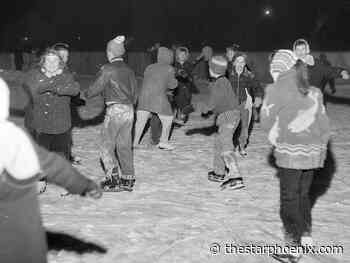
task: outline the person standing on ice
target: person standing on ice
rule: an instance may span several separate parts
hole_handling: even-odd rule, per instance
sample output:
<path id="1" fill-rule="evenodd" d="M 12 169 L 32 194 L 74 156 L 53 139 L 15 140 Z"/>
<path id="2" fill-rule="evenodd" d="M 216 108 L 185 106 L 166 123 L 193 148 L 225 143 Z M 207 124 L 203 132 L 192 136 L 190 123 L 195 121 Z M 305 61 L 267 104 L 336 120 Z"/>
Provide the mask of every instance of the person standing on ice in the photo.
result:
<path id="1" fill-rule="evenodd" d="M 102 196 L 102 192 L 97 184 L 93 181 L 80 174 L 77 170 L 73 168 L 67 160 L 56 154 L 39 147 L 36 143 L 31 141 L 29 137 L 24 131 L 8 120 L 9 114 L 9 90 L 7 84 L 0 78 L 0 211 L 0 258 L 1 263 L 47 263 L 47 243 L 45 231 L 43 227 L 41 218 L 37 192 L 37 181 L 42 177 L 46 177 L 47 181 L 58 185 L 67 189 L 70 193 L 74 194 L 87 195 L 97 199 Z"/>
<path id="2" fill-rule="evenodd" d="M 323 64 L 319 59 L 315 59 L 310 53 L 310 47 L 308 42 L 304 39 L 297 39 L 293 44 L 293 50 L 297 58 L 301 60 L 307 64 L 308 70 L 308 77 L 310 85 L 319 88 L 324 95 L 324 86 L 323 84 L 325 80 L 334 79 L 336 78 L 349 79 L 349 72 L 343 68 L 337 67 L 331 67 L 333 66 Z M 326 104 L 325 100 L 323 104 Z"/>
<path id="3" fill-rule="evenodd" d="M 273 57 L 270 67 L 270 71 L 275 83 L 268 86 L 266 92 L 261 112 L 261 127 L 268 132 L 268 138 L 274 149 L 274 155 L 278 169 L 278 173 L 280 181 L 280 214 L 283 225 L 286 245 L 299 246 L 312 245 L 311 230 L 311 209 L 309 197 L 309 191 L 313 178 L 316 169 L 323 167 L 327 151 L 327 144 L 330 137 L 330 126 L 323 102 L 322 92 L 317 88 L 309 85 L 307 67 L 302 61 L 297 59 L 291 50 L 279 50 Z M 296 262 L 300 257 L 299 253 L 293 254 L 274 255 L 277 259 L 286 258 L 287 262 Z"/>
<path id="4" fill-rule="evenodd" d="M 102 93 L 106 107 L 106 114 L 101 134 L 102 143 L 101 144 L 101 158 L 103 162 L 106 174 L 106 178 L 101 184 L 105 191 L 133 191 L 135 180 L 135 175 L 133 154 L 132 147 L 132 130 L 134 119 L 134 106 L 137 101 L 137 82 L 135 74 L 123 60 L 123 56 L 125 52 L 124 44 L 125 40 L 125 36 L 118 36 L 108 42 L 106 52 L 109 63 L 102 67 L 95 82 L 86 90 L 84 94 L 86 98 L 91 98 Z"/>
<path id="5" fill-rule="evenodd" d="M 239 123 L 240 117 L 240 112 L 238 104 L 238 99 L 231 86 L 230 82 L 225 76 L 228 63 L 225 57 L 219 56 L 213 56 L 209 62 L 209 72 L 214 81 L 211 87 L 211 91 L 209 103 L 207 111 L 212 111 L 215 115 L 215 122 L 218 127 L 218 132 L 215 137 L 214 150 L 213 171 L 208 172 L 208 180 L 216 182 L 223 182 L 227 179 L 229 180 L 222 185 L 226 188 L 235 189 L 244 187 L 243 180 L 240 174 L 236 158 L 233 151 L 233 135 Z M 227 175 L 225 171 L 226 167 L 229 170 Z"/>
<path id="6" fill-rule="evenodd" d="M 263 90 L 259 83 L 246 68 L 246 62 L 247 58 L 246 54 L 239 52 L 241 53 L 237 53 L 234 59 L 231 72 L 229 72 L 229 79 L 233 90 L 238 98 L 238 102 L 240 107 L 240 113 L 241 127 L 239 136 L 238 141 L 238 145 L 239 151 L 242 156 L 246 156 L 247 154 L 245 150 L 247 144 L 248 138 L 248 134 L 249 126 L 252 114 L 253 100 L 254 98 L 254 106 L 257 107 L 262 103 Z"/>
<path id="7" fill-rule="evenodd" d="M 177 86 L 178 82 L 175 78 L 175 70 L 171 65 L 173 61 L 173 52 L 165 47 L 160 47 L 158 50 L 158 62 L 150 65 L 145 69 L 143 82 L 138 101 L 137 116 L 135 127 L 134 148 L 138 147 L 144 128 L 148 120 L 150 114 L 153 113 L 157 114 L 162 123 L 162 131 L 160 141 L 157 146 L 159 149 L 168 150 L 172 150 L 176 148 L 168 142 L 173 118 L 173 111 L 167 95 L 168 93 L 173 91 Z"/>
<path id="8" fill-rule="evenodd" d="M 14 81 L 23 85 L 24 90 L 28 94 L 29 102 L 25 110 L 25 125 L 38 144 L 44 147 L 48 150 L 60 154 L 69 160 L 70 158 L 71 146 L 70 131 L 72 126 L 70 105 L 71 97 L 75 96 L 80 92 L 79 84 L 74 80 L 72 75 L 68 72 L 64 71 L 65 64 L 57 52 L 53 49 L 49 49 L 41 56 L 40 67 L 33 68 L 27 72 L 4 70 L 0 70 L 0 76 L 9 81 Z"/>
<path id="9" fill-rule="evenodd" d="M 194 110 L 191 101 L 192 101 L 193 83 L 192 73 L 193 69 L 193 63 L 189 62 L 189 58 L 190 54 L 188 48 L 184 47 L 178 47 L 175 52 L 175 61 L 174 65 L 175 71 L 175 76 L 178 81 L 178 85 L 175 91 L 174 97 L 175 111 L 176 111 L 175 118 L 180 124 L 184 124 L 188 121 L 189 115 Z"/>

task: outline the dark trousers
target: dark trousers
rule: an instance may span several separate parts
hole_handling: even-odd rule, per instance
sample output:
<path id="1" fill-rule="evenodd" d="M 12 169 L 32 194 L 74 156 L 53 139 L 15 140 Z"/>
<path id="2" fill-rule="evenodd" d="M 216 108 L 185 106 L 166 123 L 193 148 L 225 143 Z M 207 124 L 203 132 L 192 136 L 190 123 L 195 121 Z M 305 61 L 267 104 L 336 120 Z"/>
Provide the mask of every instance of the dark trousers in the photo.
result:
<path id="1" fill-rule="evenodd" d="M 154 144 L 158 144 L 160 141 L 160 139 L 162 131 L 162 124 L 157 114 L 152 113 L 151 119 L 150 119 L 151 137 L 151 143 Z"/>
<path id="2" fill-rule="evenodd" d="M 175 104 L 175 108 L 179 110 L 182 113 L 186 115 L 190 113 L 191 109 L 192 92 L 191 91 L 190 87 L 184 86 L 180 86 L 176 88 L 174 100 Z"/>
<path id="3" fill-rule="evenodd" d="M 311 234 L 311 228 L 312 224 L 311 220 L 311 209 L 309 195 L 309 191 L 313 178 L 314 170 L 297 170 L 293 169 L 279 168 L 280 186 L 280 215 L 287 238 L 295 242 L 300 242 L 301 236 Z"/>
<path id="4" fill-rule="evenodd" d="M 71 148 L 71 132 L 70 130 L 66 132 L 59 134 L 36 133 L 36 140 L 38 144 L 42 146 L 48 150 L 59 154 L 68 160 L 69 160 L 70 156 Z"/>

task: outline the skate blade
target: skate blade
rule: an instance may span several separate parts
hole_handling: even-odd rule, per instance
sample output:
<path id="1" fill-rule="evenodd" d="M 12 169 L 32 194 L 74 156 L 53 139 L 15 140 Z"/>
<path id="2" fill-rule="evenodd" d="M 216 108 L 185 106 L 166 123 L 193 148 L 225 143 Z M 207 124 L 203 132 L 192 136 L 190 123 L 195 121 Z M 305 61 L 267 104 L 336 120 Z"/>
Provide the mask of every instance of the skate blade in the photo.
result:
<path id="1" fill-rule="evenodd" d="M 208 176 L 208 180 L 212 182 L 224 182 L 225 180 L 225 178 L 222 178 L 222 179 L 210 176 Z"/>
<path id="2" fill-rule="evenodd" d="M 219 187 L 222 189 L 220 190 L 227 190 L 225 189 L 230 190 L 236 190 L 244 188 L 246 186 L 243 184 L 239 185 L 231 186 L 228 185 Z"/>

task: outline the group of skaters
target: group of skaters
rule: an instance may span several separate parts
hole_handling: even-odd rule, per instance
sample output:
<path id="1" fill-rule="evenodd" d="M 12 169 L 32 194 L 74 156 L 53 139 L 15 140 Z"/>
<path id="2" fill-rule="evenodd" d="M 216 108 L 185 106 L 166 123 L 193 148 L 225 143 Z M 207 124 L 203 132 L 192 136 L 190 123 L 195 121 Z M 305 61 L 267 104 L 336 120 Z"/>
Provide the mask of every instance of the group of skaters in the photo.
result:
<path id="1" fill-rule="evenodd" d="M 213 50 L 208 46 L 204 47 L 200 56 L 193 61 L 189 60 L 189 50 L 185 47 L 179 47 L 174 51 L 165 47 L 157 47 L 157 60 L 145 69 L 141 89 L 138 88 L 135 73 L 124 61 L 125 49 L 125 36 L 118 36 L 107 43 L 106 54 L 109 62 L 101 68 L 96 79 L 86 90 L 82 91 L 67 65 L 68 49 L 65 45 L 57 45 L 48 49 L 42 56 L 39 64 L 24 72 L 20 71 L 0 70 L 0 76 L 5 80 L 22 84 L 30 99 L 25 111 L 25 126 L 33 140 L 8 120 L 9 98 L 7 84 L 1 80 L 1 151 L 0 169 L 1 174 L 0 193 L 1 207 L 5 207 L 6 223 L 1 222 L 0 248 L 5 246 L 3 236 L 17 234 L 17 244 L 25 245 L 23 236 L 35 236 L 34 244 L 40 244 L 40 251 L 33 247 L 33 254 L 41 257 L 29 262 L 46 262 L 43 256 L 46 252 L 40 218 L 34 183 L 39 178 L 64 186 L 71 192 L 99 198 L 103 190 L 116 192 L 133 191 L 135 183 L 135 175 L 133 150 L 138 148 L 145 125 L 150 118 L 156 136 L 151 136 L 153 142 L 159 150 L 171 151 L 175 148 L 169 139 L 173 121 L 184 125 L 193 109 L 191 98 L 193 93 L 200 92 L 203 86 L 210 90 L 210 99 L 202 113 L 203 118 L 213 115 L 218 131 L 215 137 L 213 156 L 213 170 L 208 173 L 208 180 L 221 183 L 221 189 L 238 189 L 244 187 L 233 140 L 237 127 L 241 127 L 237 148 L 244 157 L 248 138 L 248 131 L 253 109 L 261 107 L 260 119 L 262 128 L 268 133 L 268 139 L 273 146 L 280 180 L 280 213 L 284 228 L 287 245 L 311 245 L 311 208 L 308 194 L 315 171 L 323 167 L 330 135 L 330 127 L 324 103 L 322 84 L 326 78 L 349 78 L 347 70 L 322 63 L 311 55 L 308 43 L 302 39 L 295 41 L 292 50 L 279 49 L 270 56 L 270 72 L 274 82 L 264 89 L 247 63 L 247 54 L 238 51 L 234 46 L 227 48 L 226 55 L 213 55 Z M 71 99 L 78 96 L 88 99 L 101 94 L 106 108 L 105 117 L 101 131 L 101 158 L 106 177 L 99 185 L 83 176 L 69 164 L 71 158 Z M 299 254 L 282 254 L 274 257 L 283 262 L 298 262 Z M 8 248 L 5 257 L 11 258 L 19 248 Z M 34 215 L 31 221 L 20 221 L 28 217 L 26 213 Z M 17 227 L 24 224 L 24 228 Z"/>

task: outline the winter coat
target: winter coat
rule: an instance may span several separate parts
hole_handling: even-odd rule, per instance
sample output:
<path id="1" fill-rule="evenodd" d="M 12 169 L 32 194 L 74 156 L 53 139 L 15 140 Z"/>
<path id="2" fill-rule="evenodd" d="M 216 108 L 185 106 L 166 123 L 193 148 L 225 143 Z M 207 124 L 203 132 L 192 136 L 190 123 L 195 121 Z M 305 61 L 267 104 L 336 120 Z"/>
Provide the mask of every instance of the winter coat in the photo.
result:
<path id="1" fill-rule="evenodd" d="M 236 72 L 233 67 L 233 69 L 229 75 L 229 79 L 233 89 L 235 93 L 238 97 L 239 104 L 241 104 L 247 100 L 247 93 L 253 98 L 259 97 L 262 98 L 264 93 L 264 91 L 260 84 L 247 70 L 243 71 L 243 73 L 239 75 Z"/>
<path id="2" fill-rule="evenodd" d="M 165 50 L 161 46 L 158 53 L 158 63 L 149 65 L 146 69 L 144 73 L 144 77 L 139 97 L 138 106 L 138 110 L 142 110 L 151 112 L 156 113 L 162 115 L 173 115 L 171 105 L 166 94 L 170 91 L 176 88 L 178 83 L 175 77 L 175 73 L 174 69 L 171 65 L 172 61 L 172 54 L 170 50 Z"/>
<path id="3" fill-rule="evenodd" d="M 209 103 L 208 110 L 212 110 L 216 115 L 220 115 L 222 113 L 230 111 L 239 111 L 238 98 L 234 92 L 228 79 L 224 76 L 220 76 L 211 84 L 210 93 L 211 91 Z"/>
<path id="4" fill-rule="evenodd" d="M 102 94 L 103 97 L 106 104 L 110 104 L 114 103 L 119 104 L 133 105 L 136 104 L 137 98 L 137 81 L 134 73 L 125 62 L 121 59 L 116 59 L 113 61 L 103 66 L 100 71 L 97 79 L 89 89 L 85 92 L 85 96 L 88 98 Z"/>
<path id="5" fill-rule="evenodd" d="M 309 81 L 310 85 L 319 88 L 323 93 L 324 85 L 322 85 L 322 84 L 330 79 L 339 78 L 340 74 L 343 69 L 338 67 L 334 67 L 327 65 L 323 63 L 318 59 L 313 60 L 315 61 L 314 65 L 308 65 L 308 69 Z"/>
<path id="6" fill-rule="evenodd" d="M 175 62 L 174 65 L 175 72 L 175 76 L 178 82 L 178 88 L 185 86 L 189 88 L 190 88 L 191 85 L 193 85 L 193 79 L 192 74 L 194 64 L 188 61 L 187 61 L 182 64 L 178 63 L 180 62 Z"/>
<path id="7" fill-rule="evenodd" d="M 22 84 L 29 98 L 29 103 L 26 108 L 25 117 L 26 126 L 40 133 L 55 134 L 59 134 L 67 132 L 72 127 L 71 118 L 71 111 L 70 104 L 72 96 L 76 96 L 80 91 L 79 84 L 75 82 L 73 76 L 68 72 L 64 72 L 56 76 L 49 78 L 38 68 L 33 68 L 27 72 L 15 71 L 0 71 L 0 76 L 9 81 L 14 81 L 20 84 Z"/>
<path id="8" fill-rule="evenodd" d="M 310 169 L 323 167 L 325 159 L 330 132 L 329 120 L 324 107 L 322 94 L 318 88 L 310 87 L 309 93 L 305 96 L 300 93 L 297 87 L 296 80 L 296 72 L 293 67 L 292 69 L 281 74 L 275 83 L 267 87 L 266 93 L 261 112 L 261 125 L 269 134 L 268 138 L 274 146 L 274 154 L 276 162 L 279 167 L 294 169 Z"/>
<path id="9" fill-rule="evenodd" d="M 193 74 L 196 78 L 204 80 L 210 80 L 209 68 L 209 64 L 207 60 L 201 59 L 200 61 L 196 62 L 196 64 L 193 70 Z"/>

